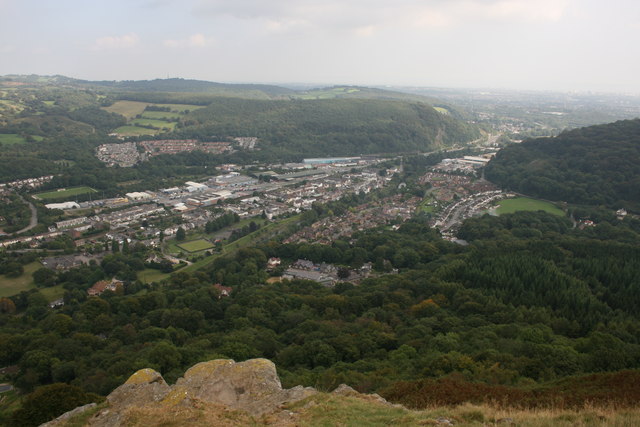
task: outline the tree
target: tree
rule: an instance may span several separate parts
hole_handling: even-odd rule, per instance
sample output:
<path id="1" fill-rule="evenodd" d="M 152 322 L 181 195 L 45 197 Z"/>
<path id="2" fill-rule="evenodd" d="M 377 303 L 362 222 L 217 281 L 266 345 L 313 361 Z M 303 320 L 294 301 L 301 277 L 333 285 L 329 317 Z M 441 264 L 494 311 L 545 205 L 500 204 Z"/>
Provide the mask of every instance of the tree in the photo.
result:
<path id="1" fill-rule="evenodd" d="M 176 235 L 176 240 L 180 241 L 184 241 L 186 237 L 186 233 L 184 229 L 181 227 L 180 226 L 177 230 Z"/>
<path id="2" fill-rule="evenodd" d="M 347 279 L 350 275 L 350 270 L 347 268 L 341 267 L 340 269 L 339 267 L 337 274 L 340 279 Z"/>
<path id="3" fill-rule="evenodd" d="M 52 270 L 46 267 L 42 267 L 37 270 L 32 274 L 34 282 L 36 286 L 43 287 L 49 287 L 55 285 L 56 273 Z"/>
<path id="4" fill-rule="evenodd" d="M 51 420 L 64 413 L 75 408 L 94 401 L 94 397 L 84 392 L 78 387 L 62 383 L 57 383 L 38 388 L 37 390 L 27 396 L 21 408 L 12 414 L 11 420 L 13 425 L 20 426 L 37 426 Z"/>

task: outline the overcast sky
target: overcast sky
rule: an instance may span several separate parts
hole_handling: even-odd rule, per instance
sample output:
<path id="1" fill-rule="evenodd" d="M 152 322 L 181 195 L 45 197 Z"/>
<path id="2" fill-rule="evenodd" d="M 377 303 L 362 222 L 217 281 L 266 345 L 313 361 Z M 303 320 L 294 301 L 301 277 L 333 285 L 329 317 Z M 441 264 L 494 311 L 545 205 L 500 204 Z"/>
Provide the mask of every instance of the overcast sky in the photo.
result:
<path id="1" fill-rule="evenodd" d="M 0 74 L 59 74 L 91 80 L 124 80 L 178 77 L 227 82 L 354 84 L 596 91 L 640 93 L 640 1 L 627 0 L 107 0 L 0 0 Z"/>

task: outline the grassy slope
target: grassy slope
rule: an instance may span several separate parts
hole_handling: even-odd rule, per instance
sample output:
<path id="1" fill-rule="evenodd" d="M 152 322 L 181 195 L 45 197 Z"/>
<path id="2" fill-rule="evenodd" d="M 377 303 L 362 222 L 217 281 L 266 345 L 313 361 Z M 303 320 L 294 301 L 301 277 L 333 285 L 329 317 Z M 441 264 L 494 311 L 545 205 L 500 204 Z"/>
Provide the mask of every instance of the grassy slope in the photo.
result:
<path id="1" fill-rule="evenodd" d="M 11 145 L 15 144 L 24 143 L 26 142 L 25 138 L 17 134 L 0 134 L 0 145 Z"/>
<path id="2" fill-rule="evenodd" d="M 142 114 L 146 106 L 151 104 L 145 102 L 141 102 L 121 100 L 116 102 L 108 107 L 104 107 L 103 109 L 110 112 L 122 115 L 128 119 L 133 119 L 137 114 Z"/>
<path id="3" fill-rule="evenodd" d="M 636 409 L 617 411 L 611 409 L 589 407 L 576 411 L 557 409 L 534 411 L 503 409 L 496 406 L 463 405 L 452 407 L 438 407 L 420 411 L 413 411 L 378 402 L 374 396 L 344 396 L 321 393 L 294 404 L 285 406 L 283 411 L 279 411 L 259 417 L 252 417 L 242 412 L 229 410 L 223 407 L 214 405 L 175 406 L 163 405 L 148 406 L 127 411 L 123 419 L 127 426 L 152 426 L 175 427 L 186 425 L 193 426 L 267 426 L 358 427 L 444 425 L 436 421 L 443 417 L 458 426 L 515 425 L 524 427 L 553 426 L 589 426 L 593 425 L 622 426 L 640 425 L 640 410 Z M 75 427 L 84 426 L 92 413 L 75 417 L 63 425 L 63 427 Z"/>

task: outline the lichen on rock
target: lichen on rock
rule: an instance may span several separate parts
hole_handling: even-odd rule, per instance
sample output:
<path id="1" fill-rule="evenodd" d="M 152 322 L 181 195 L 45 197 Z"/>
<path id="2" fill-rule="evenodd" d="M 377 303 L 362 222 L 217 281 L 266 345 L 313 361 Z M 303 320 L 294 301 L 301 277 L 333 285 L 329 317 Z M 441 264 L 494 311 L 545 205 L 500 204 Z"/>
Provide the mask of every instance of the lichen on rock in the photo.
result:
<path id="1" fill-rule="evenodd" d="M 254 417 L 277 410 L 284 404 L 296 402 L 318 392 L 312 388 L 300 386 L 283 390 L 274 363 L 266 359 L 254 359 L 237 363 L 232 360 L 222 359 L 199 363 L 190 368 L 172 387 L 168 386 L 160 374 L 152 369 L 143 369 L 133 374 L 127 381 L 108 396 L 109 407 L 101 411 L 89 421 L 91 426 L 112 427 L 126 425 L 126 412 L 133 409 L 156 407 L 164 408 L 189 407 L 196 405 L 222 405 L 230 409 L 243 411 Z"/>

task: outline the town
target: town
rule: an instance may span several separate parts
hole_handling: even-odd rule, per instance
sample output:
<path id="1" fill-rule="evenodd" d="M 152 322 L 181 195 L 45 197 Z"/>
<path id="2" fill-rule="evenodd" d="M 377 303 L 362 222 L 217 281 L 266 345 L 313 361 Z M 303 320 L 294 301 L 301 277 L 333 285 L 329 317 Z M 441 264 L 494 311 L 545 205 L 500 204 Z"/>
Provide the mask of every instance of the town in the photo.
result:
<path id="1" fill-rule="evenodd" d="M 305 159 L 299 163 L 242 166 L 231 164 L 219 165 L 217 175 L 195 181 L 186 181 L 182 186 L 126 193 L 121 197 L 52 203 L 44 205 L 50 210 L 63 212 L 65 218 L 52 224 L 47 232 L 33 235 L 11 236 L 0 242 L 0 247 L 12 249 L 37 248 L 48 242 L 66 235 L 73 239 L 78 253 L 49 257 L 42 260 L 42 265 L 55 270 L 65 270 L 94 261 L 99 263 L 109 245 L 144 245 L 156 253 L 149 259 L 155 266 L 166 260 L 172 264 L 189 265 L 231 238 L 233 230 L 202 234 L 208 223 L 232 213 L 241 221 L 255 218 L 270 222 L 309 211 L 315 206 L 337 201 L 349 194 L 366 195 L 375 190 L 387 187 L 402 170 L 402 166 L 380 166 L 395 163 L 393 158 L 374 157 L 362 157 Z M 445 238 L 465 244 L 456 238 L 455 232 L 464 219 L 489 211 L 493 203 L 512 194 L 505 194 L 476 173 L 494 154 L 486 153 L 480 156 L 468 156 L 443 160 L 418 179 L 417 185 L 423 189 L 424 197 L 401 193 L 404 183 L 383 199 L 374 198 L 344 211 L 316 220 L 284 237 L 283 243 L 315 243 L 329 245 L 339 239 L 349 240 L 353 233 L 381 226 L 396 229 L 403 222 L 420 213 L 429 215 L 429 225 L 439 229 Z M 111 144 L 98 148 L 97 156 L 106 163 L 131 166 L 161 146 L 166 153 L 202 148 L 204 144 L 220 147 L 219 143 L 202 143 L 195 141 L 163 141 Z M 337 268 L 330 266 L 300 268 L 306 264 L 301 260 L 284 273 L 283 277 L 304 278 L 331 285 L 338 281 Z M 187 244 L 167 245 L 165 239 L 174 240 L 179 232 L 188 233 Z M 252 137 L 236 141 L 252 149 L 257 140 Z M 33 186 L 51 179 L 44 177 L 25 182 Z M 362 272 L 350 271 L 350 281 L 358 280 Z M 138 151 L 138 146 L 145 148 L 142 153 Z"/>

